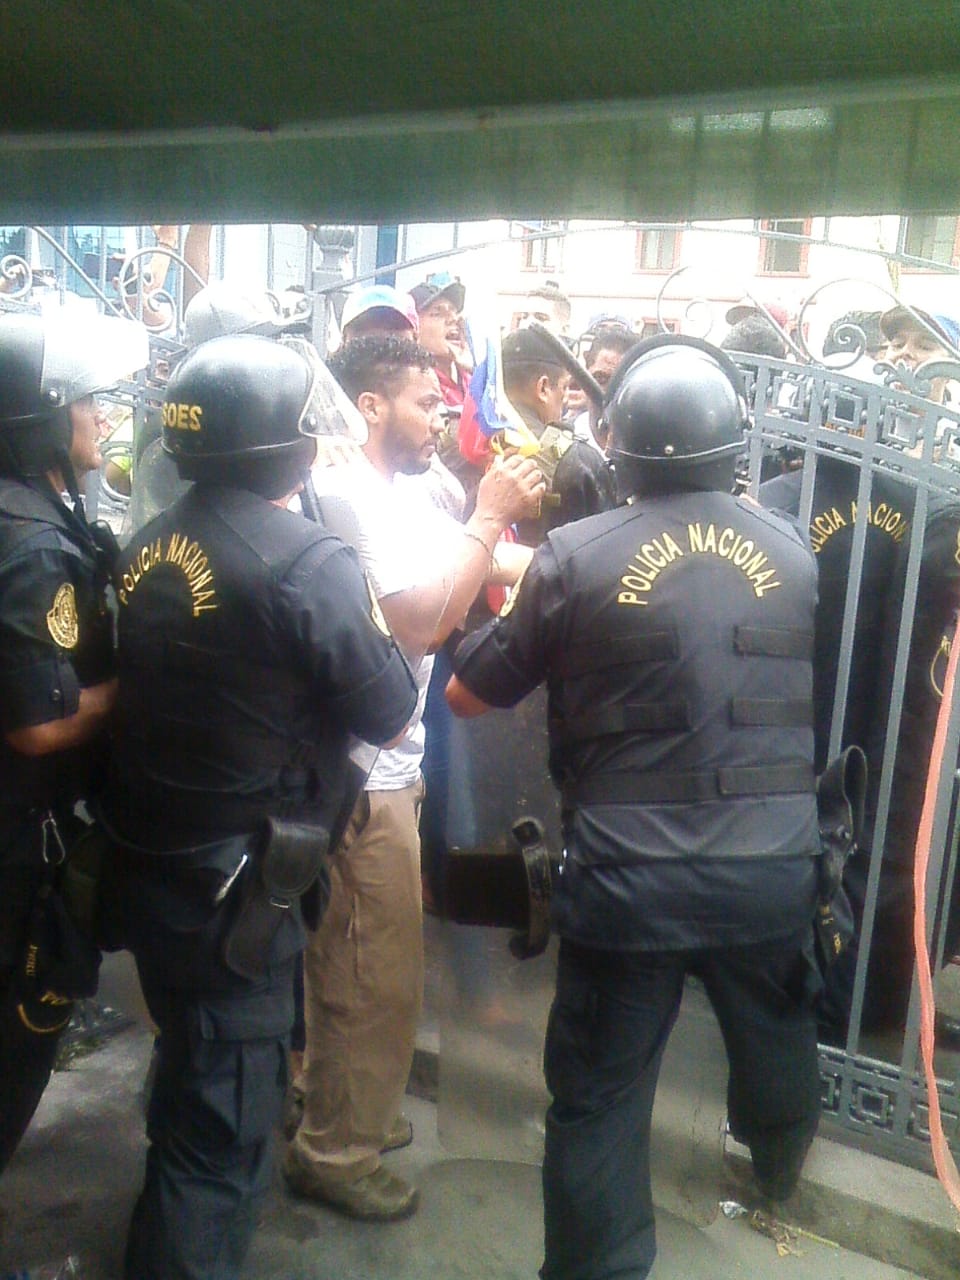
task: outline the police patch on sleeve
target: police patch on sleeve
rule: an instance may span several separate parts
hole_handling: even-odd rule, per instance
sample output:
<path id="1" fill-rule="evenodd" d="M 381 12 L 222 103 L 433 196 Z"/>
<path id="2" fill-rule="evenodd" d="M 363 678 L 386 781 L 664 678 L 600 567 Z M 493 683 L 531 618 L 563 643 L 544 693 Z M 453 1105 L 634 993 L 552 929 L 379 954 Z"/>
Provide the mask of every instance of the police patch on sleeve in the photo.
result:
<path id="1" fill-rule="evenodd" d="M 74 586 L 70 583 L 65 583 L 57 590 L 51 610 L 47 613 L 46 618 L 49 632 L 55 643 L 64 649 L 72 649 L 77 646 L 79 633 L 78 618 Z"/>
<path id="2" fill-rule="evenodd" d="M 514 607 L 521 585 L 523 581 L 530 562 L 527 562 L 513 587 L 508 590 L 507 596 L 497 615 L 502 618 L 508 616 Z"/>
<path id="3" fill-rule="evenodd" d="M 364 578 L 366 583 L 371 605 L 371 619 L 379 632 L 386 638 L 392 638 L 392 634 L 386 620 L 369 578 L 365 574 Z"/>

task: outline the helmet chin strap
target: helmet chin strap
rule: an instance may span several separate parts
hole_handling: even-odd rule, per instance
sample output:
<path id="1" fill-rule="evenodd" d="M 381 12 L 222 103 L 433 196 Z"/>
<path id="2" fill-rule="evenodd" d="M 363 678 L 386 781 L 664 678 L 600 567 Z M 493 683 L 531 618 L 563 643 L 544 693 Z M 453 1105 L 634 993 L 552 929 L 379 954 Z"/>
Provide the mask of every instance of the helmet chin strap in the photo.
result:
<path id="1" fill-rule="evenodd" d="M 79 484 L 74 465 L 70 455 L 74 434 L 74 427 L 71 411 L 71 406 L 67 405 L 60 411 L 63 415 L 56 445 L 53 455 L 54 467 L 59 473 L 64 489 L 70 498 L 74 515 L 79 523 L 85 530 L 89 530 L 85 507 L 79 491 Z"/>
<path id="2" fill-rule="evenodd" d="M 58 447 L 54 454 L 52 466 L 44 476 L 25 477 L 25 483 L 45 492 L 47 496 L 53 491 L 57 502 L 62 506 L 87 541 L 93 540 L 93 533 L 86 517 L 86 512 L 79 490 L 75 469 L 66 448 Z M 58 474 L 63 484 L 63 490 L 60 490 L 52 478 L 53 473 Z M 62 495 L 64 490 L 71 500 L 72 510 L 63 502 Z"/>
<path id="3" fill-rule="evenodd" d="M 73 505 L 74 513 L 86 524 L 86 512 L 80 495 L 78 482 L 73 464 L 68 454 L 65 450 L 60 459 L 60 473 L 64 483 L 65 489 L 69 496 Z"/>
<path id="4" fill-rule="evenodd" d="M 15 477 L 20 475 L 19 457 L 4 433 L 0 431 L 0 469 L 0 475 Z"/>
<path id="5" fill-rule="evenodd" d="M 8 441 L 0 432 L 0 449 L 9 466 L 9 474 L 38 492 L 48 496 L 53 493 L 57 501 L 62 503 L 62 491 L 66 491 L 72 502 L 77 522 L 85 530 L 89 529 L 80 495 L 76 473 L 70 454 L 73 435 L 73 427 L 68 406 L 62 406 L 35 424 L 38 436 L 31 440 L 27 438 L 16 442 Z M 34 424 L 30 422 L 27 429 L 34 430 Z"/>

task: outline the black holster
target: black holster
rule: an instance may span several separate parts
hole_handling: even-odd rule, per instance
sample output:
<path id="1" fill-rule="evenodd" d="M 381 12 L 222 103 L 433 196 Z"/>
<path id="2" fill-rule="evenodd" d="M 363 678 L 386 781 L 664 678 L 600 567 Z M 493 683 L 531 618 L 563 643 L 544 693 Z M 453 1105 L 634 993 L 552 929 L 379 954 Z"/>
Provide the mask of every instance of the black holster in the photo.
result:
<path id="1" fill-rule="evenodd" d="M 365 787 L 367 771 L 350 759 L 347 765 L 347 772 L 341 802 L 330 823 L 328 845 L 329 852 L 335 852 L 340 845 L 358 799 Z M 306 929 L 316 931 L 319 927 L 330 898 L 330 885 L 326 859 L 324 859 L 316 878 L 301 898 L 301 911 Z"/>
<path id="2" fill-rule="evenodd" d="M 63 875 L 70 856 L 66 845 L 73 839 L 75 824 L 68 815 L 60 821 L 51 810 L 46 812 L 40 823 L 39 840 L 44 865 L 42 878 L 35 895 L 13 984 L 18 1016 L 28 1031 L 41 1035 L 58 1034 L 70 1019 L 74 1000 L 91 996 L 96 992 L 101 957 L 88 921 L 74 919 L 62 891 Z"/>
<path id="3" fill-rule="evenodd" d="M 115 950 L 118 946 L 109 944 L 102 927 L 103 904 L 106 897 L 104 882 L 109 873 L 113 846 L 110 837 L 101 824 L 96 822 L 85 830 L 71 847 L 61 869 L 59 887 L 67 912 L 80 930 L 103 950 Z"/>
<path id="4" fill-rule="evenodd" d="M 244 977 L 258 979 L 264 975 L 270 962 L 274 939 L 292 910 L 299 914 L 299 899 L 319 877 L 327 876 L 326 859 L 329 847 L 329 834 L 324 828 L 269 817 L 257 843 L 253 867 L 245 878 L 240 906 L 224 940 L 224 959 L 229 968 Z"/>
<path id="5" fill-rule="evenodd" d="M 867 780 L 867 762 L 863 751 L 858 746 L 850 746 L 831 762 L 817 781 L 817 799 L 820 840 L 818 899 L 815 922 L 818 955 L 822 969 L 826 970 L 843 952 L 854 934 L 853 913 L 843 886 L 843 875 L 846 862 L 856 848 L 863 828 Z"/>

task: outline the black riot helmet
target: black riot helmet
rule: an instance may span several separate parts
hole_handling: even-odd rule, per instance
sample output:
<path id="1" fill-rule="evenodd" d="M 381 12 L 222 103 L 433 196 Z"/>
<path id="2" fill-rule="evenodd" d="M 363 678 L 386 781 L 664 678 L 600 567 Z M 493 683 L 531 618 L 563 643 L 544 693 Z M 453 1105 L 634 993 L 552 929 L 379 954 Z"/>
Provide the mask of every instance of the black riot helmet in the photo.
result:
<path id="1" fill-rule="evenodd" d="M 69 407 L 93 393 L 109 387 L 146 365 L 148 356 L 147 335 L 142 326 L 130 321 L 83 313 L 57 312 L 44 316 L 21 312 L 0 313 L 0 473 L 27 479 L 43 476 L 52 470 L 60 470 L 76 501 L 76 484 L 69 456 L 73 438 Z"/>
<path id="2" fill-rule="evenodd" d="M 334 381 L 310 344 L 301 339 L 276 340 L 247 334 L 236 334 L 204 341 L 182 360 L 167 383 L 162 411 L 162 446 L 176 461 L 181 478 L 248 489 L 272 499 L 293 491 L 314 458 L 316 437 L 339 434 L 362 441 L 366 437 L 363 420 Z"/>
<path id="3" fill-rule="evenodd" d="M 662 334 L 638 343 L 625 354 L 607 389 L 603 417 L 609 428 L 608 454 L 615 463 L 621 495 L 689 489 L 732 490 L 737 455 L 744 448 L 745 406 L 739 370 L 724 352 L 697 338 Z"/>

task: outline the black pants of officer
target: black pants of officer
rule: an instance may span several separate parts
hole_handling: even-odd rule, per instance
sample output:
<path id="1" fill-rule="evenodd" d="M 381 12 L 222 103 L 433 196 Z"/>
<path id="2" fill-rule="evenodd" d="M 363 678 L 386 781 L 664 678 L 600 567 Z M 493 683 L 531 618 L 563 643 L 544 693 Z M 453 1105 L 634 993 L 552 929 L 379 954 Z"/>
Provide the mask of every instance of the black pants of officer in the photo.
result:
<path id="1" fill-rule="evenodd" d="M 912 865 L 885 856 L 880 868 L 860 1028 L 867 1033 L 905 1028 L 915 962 L 913 932 L 914 900 Z M 841 1044 L 845 1038 L 852 1005 L 856 970 L 861 946 L 861 928 L 866 900 L 871 858 L 868 851 L 857 851 L 849 860 L 844 871 L 844 885 L 853 911 L 856 931 L 849 946 L 828 972 L 817 1012 L 823 1039 Z"/>
<path id="2" fill-rule="evenodd" d="M 169 900 L 158 903 L 151 884 L 133 879 L 124 886 L 126 930 L 150 1013 L 158 1027 L 157 1069 L 147 1117 L 148 1152 L 144 1187 L 133 1211 L 125 1260 L 125 1280 L 237 1280 L 271 1176 L 274 1129 L 279 1125 L 287 1078 L 287 1059 L 292 1022 L 295 949 L 278 947 L 264 976 L 254 982 L 230 972 L 221 958 L 224 932 L 231 919 L 230 902 L 199 927 L 190 917 L 190 903 L 179 918 Z"/>
<path id="3" fill-rule="evenodd" d="M 702 979 L 723 1033 L 729 1062 L 728 1113 L 733 1136 L 750 1146 L 757 1181 L 767 1194 L 781 1199 L 793 1189 L 820 1117 L 820 1092 L 815 1021 L 810 1006 L 809 962 L 801 952 L 805 935 L 739 948 L 667 953 L 598 951 L 561 941 L 556 994 L 548 1025 L 545 1050 L 545 1078 L 553 1100 L 547 1112 L 543 1176 L 546 1251 L 541 1280 L 644 1280 L 653 1264 L 656 1250 L 649 1164 L 651 1115 L 662 1054 L 679 1009 L 686 973 Z"/>
<path id="4" fill-rule="evenodd" d="M 35 1009 L 25 1005 L 16 970 L 22 963 L 30 915 L 43 876 L 38 822 L 23 818 L 0 824 L 0 1014 L 0 1173 L 6 1167 L 31 1121 L 53 1069 L 59 1035 L 70 1017 L 70 1007 Z"/>
<path id="5" fill-rule="evenodd" d="M 447 842 L 447 818 L 450 777 L 450 745 L 452 714 L 445 700 L 445 687 L 452 673 L 451 660 L 442 648 L 436 655 L 426 697 L 423 720 L 426 730 L 426 743 L 422 765 L 425 793 L 420 819 L 421 851 L 422 870 L 434 902 L 438 904 L 443 901 Z"/>

